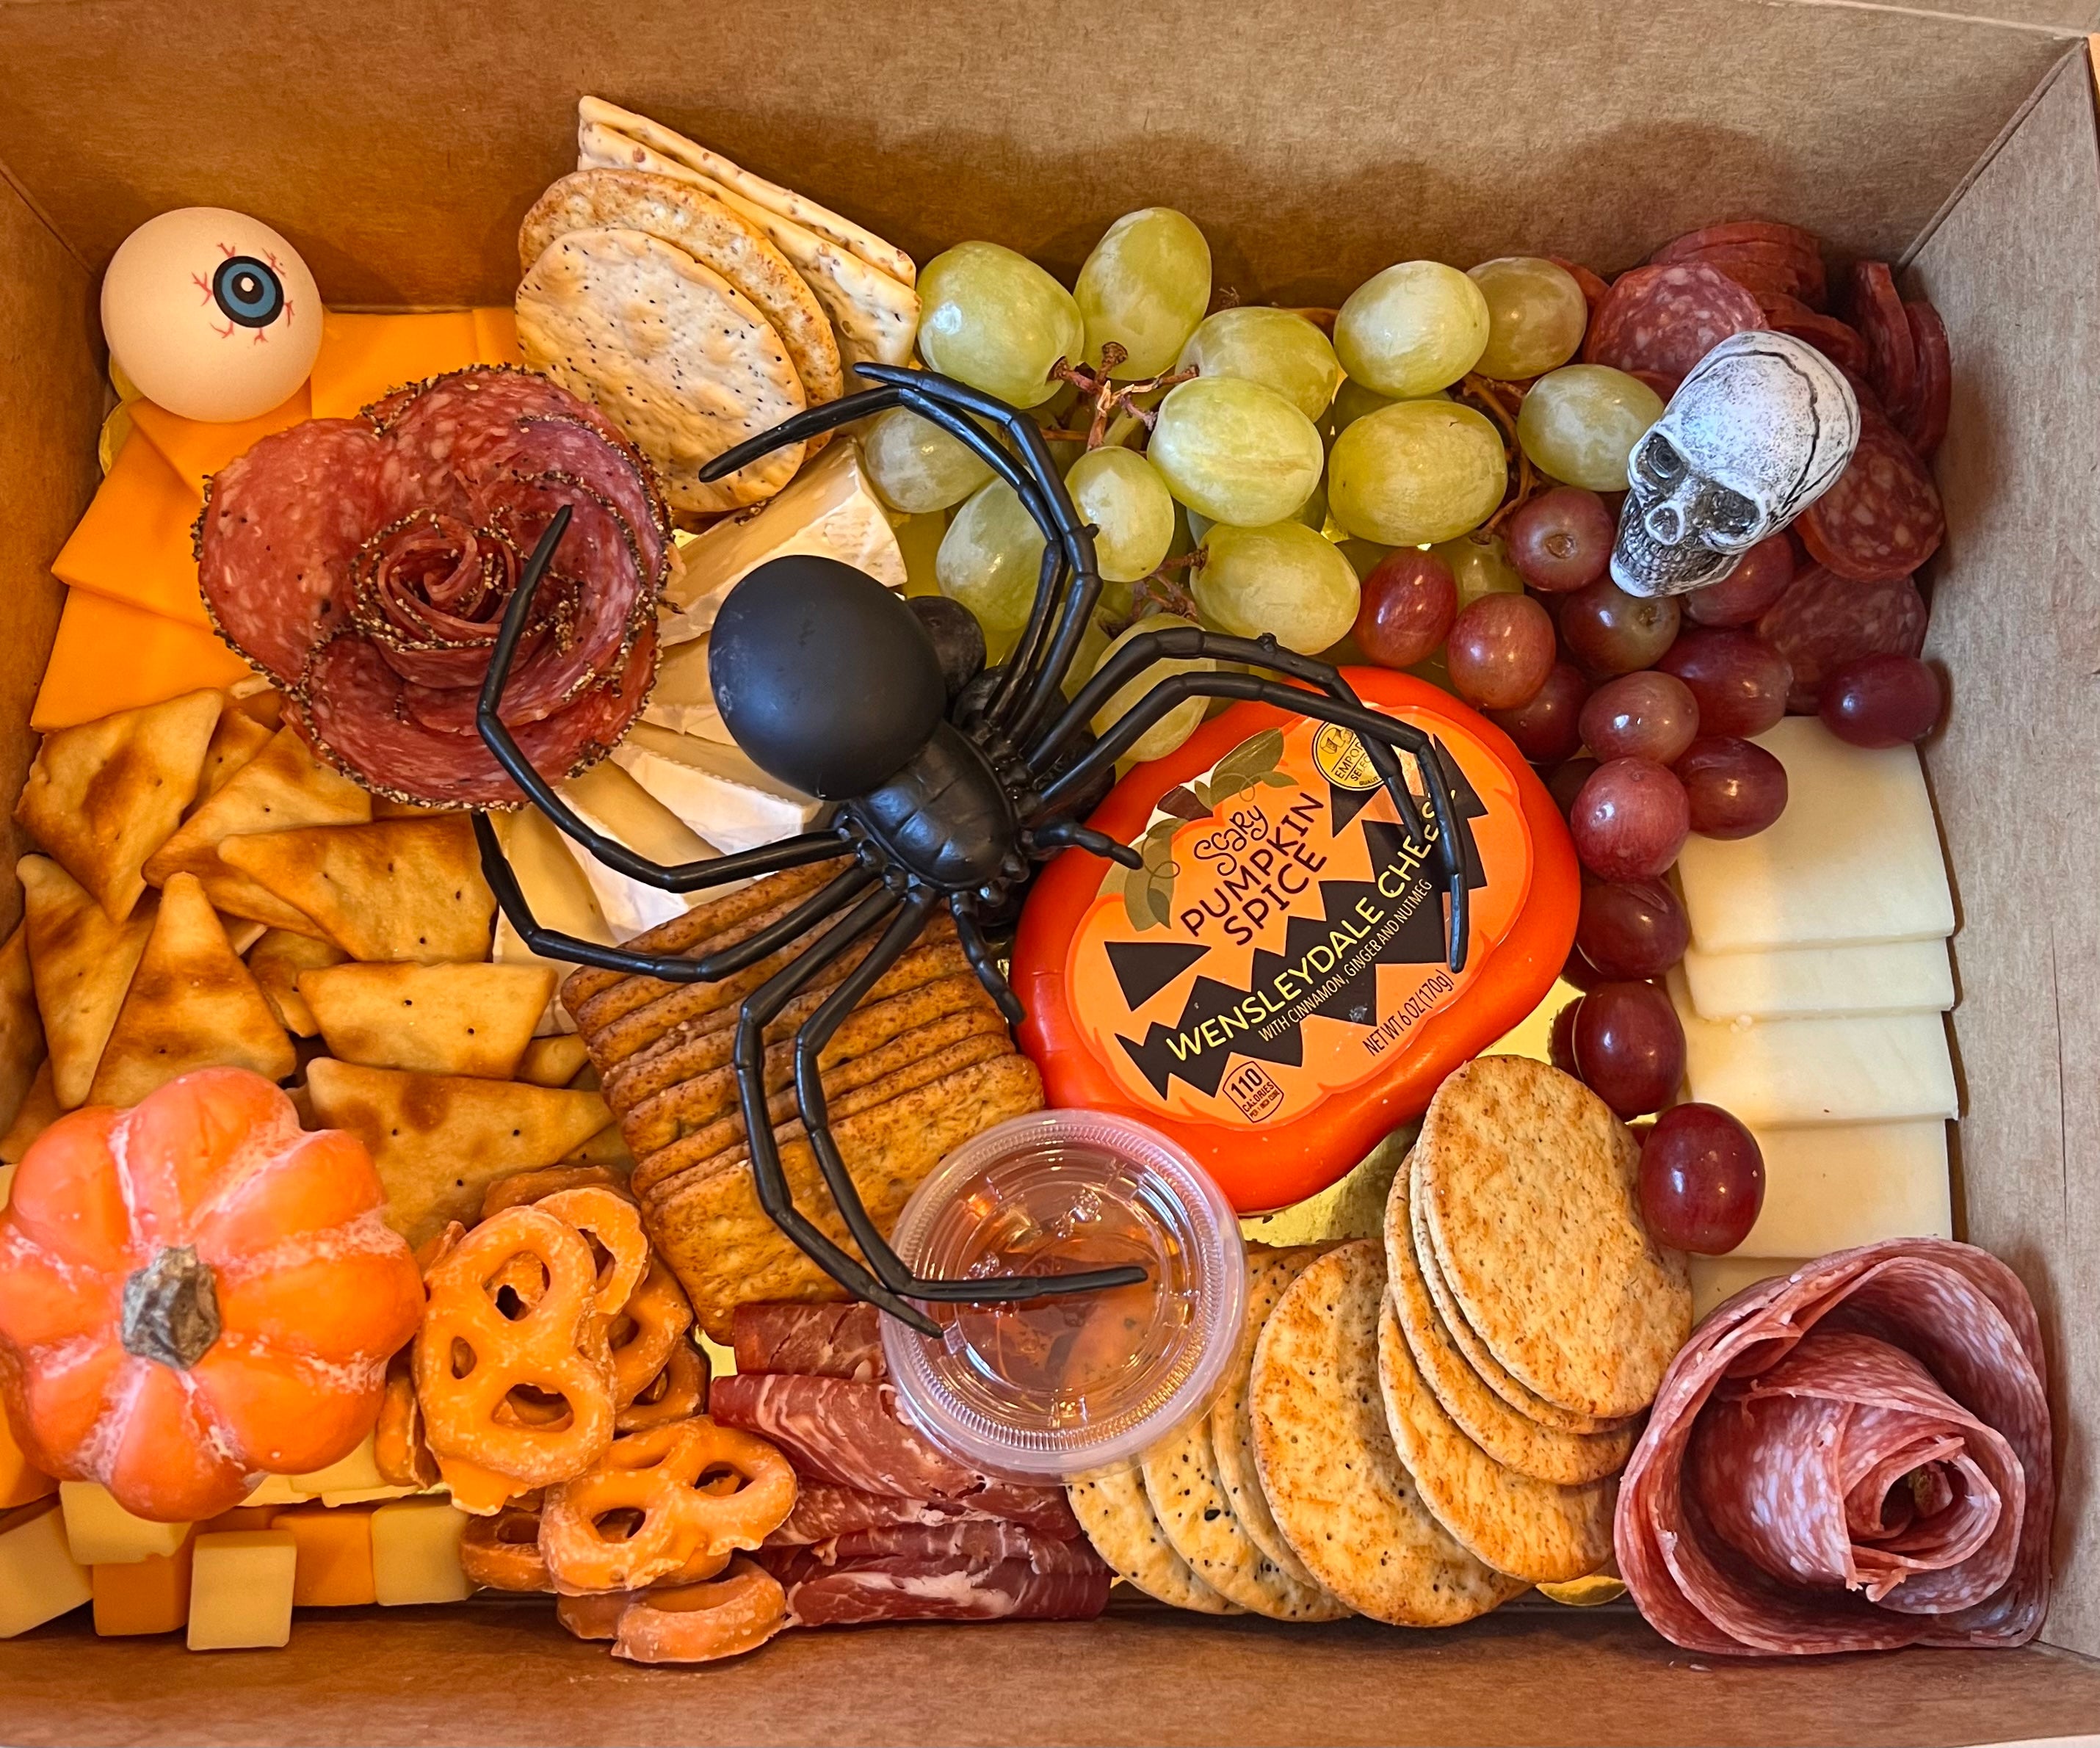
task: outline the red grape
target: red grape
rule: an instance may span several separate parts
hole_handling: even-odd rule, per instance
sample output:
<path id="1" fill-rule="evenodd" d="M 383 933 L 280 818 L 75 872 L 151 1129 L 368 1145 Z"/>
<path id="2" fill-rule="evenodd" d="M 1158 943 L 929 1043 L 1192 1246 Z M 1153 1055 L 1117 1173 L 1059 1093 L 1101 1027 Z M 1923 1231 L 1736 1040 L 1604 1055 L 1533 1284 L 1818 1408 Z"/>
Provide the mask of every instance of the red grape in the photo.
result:
<path id="1" fill-rule="evenodd" d="M 1643 1218 L 1655 1237 L 1670 1248 L 1711 1255 L 1724 1254 L 1742 1244 L 1756 1223 L 1764 1193 L 1765 1173 L 1760 1150 L 1748 1129 L 1727 1112 L 1710 1104 L 1690 1103 L 1661 1112 L 1642 1147 L 1639 1174 L 1639 1195 Z"/>
<path id="2" fill-rule="evenodd" d="M 1597 768 L 1599 760 L 1586 756 L 1577 756 L 1560 765 L 1547 780 L 1547 789 L 1564 819 L 1568 817 L 1575 799 L 1590 773 Z"/>
<path id="3" fill-rule="evenodd" d="M 1694 627 L 1684 631 L 1657 664 L 1661 670 L 1682 680 L 1697 701 L 1701 732 L 1710 734 L 1747 737 L 1765 733 L 1784 716 L 1793 676 L 1789 661 L 1764 640 L 1747 630 Z"/>
<path id="4" fill-rule="evenodd" d="M 1555 663 L 1542 686 L 1529 702 L 1512 710 L 1488 711 L 1489 717 L 1511 737 L 1524 758 L 1534 764 L 1558 763 L 1572 756 L 1583 743 L 1580 720 L 1589 685 L 1579 670 L 1568 663 Z"/>
<path id="5" fill-rule="evenodd" d="M 1683 1076 L 1686 1046 L 1681 1025 L 1666 993 L 1650 983 L 1621 981 L 1603 984 L 1583 997 L 1572 1028 L 1573 1049 L 1582 1080 L 1622 1119 L 1660 1110 L 1675 1094 Z"/>
<path id="6" fill-rule="evenodd" d="M 1670 674 L 1647 669 L 1612 679 L 1597 689 L 1582 709 L 1579 725 L 1582 741 L 1598 758 L 1643 757 L 1665 765 L 1673 764 L 1700 732 L 1701 715 L 1698 704 L 1685 683 Z"/>
<path id="7" fill-rule="evenodd" d="M 1446 641 L 1446 663 L 1454 690 L 1467 702 L 1483 710 L 1510 710 L 1529 702 L 1543 685 L 1554 666 L 1555 642 L 1552 621 L 1540 604 L 1520 593 L 1489 593 L 1476 599 L 1458 615 Z"/>
<path id="8" fill-rule="evenodd" d="M 1784 812 L 1788 794 L 1787 774 L 1780 760 L 1764 749 L 1741 738 L 1715 735 L 1697 738 L 1673 767 L 1688 798 L 1690 828 L 1710 838 L 1730 839 L 1751 836 L 1767 829 Z"/>
<path id="9" fill-rule="evenodd" d="M 1931 731 L 1940 715 L 1943 696 L 1938 674 L 1922 660 L 1898 654 L 1868 654 L 1838 671 L 1824 680 L 1819 694 L 1819 715 L 1833 733 L 1854 746 L 1882 749 L 1920 740 Z"/>
<path id="10" fill-rule="evenodd" d="M 1607 980 L 1585 958 L 1578 947 L 1571 946 L 1560 973 L 1560 980 L 1580 990 L 1588 991 Z"/>
<path id="11" fill-rule="evenodd" d="M 1549 1059 L 1552 1066 L 1573 1077 L 1577 1073 L 1573 1047 L 1573 1030 L 1581 1002 L 1581 997 L 1566 1004 L 1555 1014 L 1551 1027 L 1549 1047 Z"/>
<path id="12" fill-rule="evenodd" d="M 1643 758 L 1619 758 L 1603 763 L 1586 781 L 1571 809 L 1570 830 L 1581 863 L 1602 879 L 1623 881 L 1649 878 L 1661 874 L 1674 863 L 1691 827 L 1686 788 L 1668 768 Z"/>
<path id="13" fill-rule="evenodd" d="M 1561 485 L 1529 500 L 1511 513 L 1504 530 L 1511 560 L 1528 585 L 1557 594 L 1582 588 L 1605 575 L 1616 534 L 1615 517 L 1595 492 Z"/>
<path id="14" fill-rule="evenodd" d="M 1666 883 L 1657 878 L 1586 884 L 1582 892 L 1576 943 L 1581 955 L 1605 978 L 1616 980 L 1645 980 L 1658 976 L 1682 959 L 1691 938 L 1688 918 L 1681 902 Z"/>
<path id="15" fill-rule="evenodd" d="M 1384 556 L 1363 578 L 1360 610 L 1354 627 L 1355 639 L 1368 660 L 1389 667 L 1406 669 L 1425 659 L 1445 642 L 1458 610 L 1456 582 L 1447 563 L 1435 553 L 1404 547 Z"/>
<path id="16" fill-rule="evenodd" d="M 1677 636 L 1680 621 L 1679 601 L 1674 597 L 1637 597 L 1621 590 L 1607 576 L 1568 596 L 1561 606 L 1559 624 L 1560 634 L 1577 660 L 1594 672 L 1608 676 L 1633 671 L 1654 666 Z"/>
<path id="17" fill-rule="evenodd" d="M 1732 627 L 1747 624 L 1764 614 L 1792 582 L 1796 568 L 1790 539 L 1783 533 L 1766 539 L 1750 548 L 1729 575 L 1718 583 L 1689 592 L 1683 598 L 1685 614 L 1697 624 L 1712 627 Z"/>

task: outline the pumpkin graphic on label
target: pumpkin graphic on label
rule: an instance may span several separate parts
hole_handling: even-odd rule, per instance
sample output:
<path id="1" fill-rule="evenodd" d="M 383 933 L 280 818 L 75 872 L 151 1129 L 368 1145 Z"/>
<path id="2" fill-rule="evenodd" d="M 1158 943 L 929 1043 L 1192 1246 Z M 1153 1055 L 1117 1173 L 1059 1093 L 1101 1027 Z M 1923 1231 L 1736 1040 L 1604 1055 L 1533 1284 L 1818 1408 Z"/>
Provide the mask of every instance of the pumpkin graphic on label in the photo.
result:
<path id="1" fill-rule="evenodd" d="M 1351 731 L 1251 702 L 1229 709 L 1168 758 L 1138 767 L 1118 785 L 1089 823 L 1140 851 L 1143 867 L 1128 870 L 1071 851 L 1043 872 L 1024 911 L 1014 949 L 1013 982 L 1030 1014 L 1019 1037 L 1043 1072 L 1052 1104 L 1121 1111 L 1176 1135 L 1245 1213 L 1277 1208 L 1317 1192 L 1344 1175 L 1393 1126 L 1419 1114 L 1444 1076 L 1525 1018 L 1551 986 L 1573 943 L 1580 881 L 1566 828 L 1548 795 L 1505 734 L 1445 693 L 1389 670 L 1350 669 L 1346 676 L 1369 707 L 1410 722 L 1433 737 L 1455 797 L 1469 892 L 1470 944 L 1462 971 L 1447 967 L 1445 902 L 1435 867 L 1436 822 L 1419 790 L 1404 818 Z"/>

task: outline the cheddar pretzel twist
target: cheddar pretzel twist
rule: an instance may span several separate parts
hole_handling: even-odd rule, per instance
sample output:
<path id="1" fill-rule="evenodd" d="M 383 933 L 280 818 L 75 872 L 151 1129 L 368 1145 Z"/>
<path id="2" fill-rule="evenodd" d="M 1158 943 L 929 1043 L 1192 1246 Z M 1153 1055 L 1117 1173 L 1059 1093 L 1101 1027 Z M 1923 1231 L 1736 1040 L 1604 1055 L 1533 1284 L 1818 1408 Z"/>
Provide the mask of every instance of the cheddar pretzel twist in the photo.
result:
<path id="1" fill-rule="evenodd" d="M 616 1426 L 620 1433 L 638 1431 L 690 1418 L 704 1411 L 710 1376 L 708 1357 L 686 1339 L 677 1341 L 661 1369 L 633 1401 L 617 1409 Z"/>
<path id="2" fill-rule="evenodd" d="M 598 1275 L 597 1311 L 608 1320 L 620 1314 L 642 1282 L 651 1261 L 649 1248 L 635 1204 L 607 1188 L 580 1187 L 556 1191 L 531 1204 L 593 1239 L 609 1257 Z"/>
<path id="3" fill-rule="evenodd" d="M 651 1258 L 646 1273 L 624 1305 L 611 1332 L 616 1407 L 625 1409 L 662 1373 L 677 1348 L 690 1345 L 683 1339 L 693 1320 L 693 1313 L 682 1288 L 660 1258 Z"/>
<path id="4" fill-rule="evenodd" d="M 541 1495 L 535 1491 L 510 1501 L 493 1516 L 477 1517 L 465 1527 L 460 1546 L 460 1562 L 465 1576 L 478 1586 L 506 1592 L 545 1592 L 552 1587 L 538 1544 Z"/>

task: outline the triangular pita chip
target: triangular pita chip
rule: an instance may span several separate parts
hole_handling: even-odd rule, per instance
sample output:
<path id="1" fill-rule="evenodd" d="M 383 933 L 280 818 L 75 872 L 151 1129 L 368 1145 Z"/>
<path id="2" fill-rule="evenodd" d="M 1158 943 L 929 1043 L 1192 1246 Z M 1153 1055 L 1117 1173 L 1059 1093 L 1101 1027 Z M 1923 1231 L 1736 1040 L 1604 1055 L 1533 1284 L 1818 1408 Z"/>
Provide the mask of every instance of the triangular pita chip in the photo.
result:
<path id="1" fill-rule="evenodd" d="M 308 1064 L 307 1083 L 316 1120 L 324 1127 L 344 1129 L 362 1139 L 373 1156 L 386 1194 L 386 1222 L 415 1247 L 441 1231 L 448 1221 L 474 1222 L 488 1184 L 501 1176 L 552 1165 L 571 1153 L 610 1124 L 611 1114 L 597 1093 L 553 1090 L 465 1077 L 440 1077 L 373 1068 L 321 1058 Z"/>
<path id="2" fill-rule="evenodd" d="M 293 730 L 284 728 L 191 817 L 146 865 L 145 878 L 157 885 L 178 870 L 195 874 L 218 909 L 310 936 L 323 932 L 312 919 L 220 861 L 216 846 L 229 837 L 308 827 L 360 823 L 371 819 L 369 794 L 315 760 Z"/>
<path id="3" fill-rule="evenodd" d="M 19 1162 L 29 1147 L 43 1131 L 64 1114 L 57 1102 L 53 1088 L 51 1064 L 48 1057 L 38 1072 L 7 1133 L 0 1137 L 0 1165 L 10 1166 Z M 0 1205 L 4 1205 L 6 1196 L 0 1193 Z"/>
<path id="4" fill-rule="evenodd" d="M 122 711 L 46 736 L 16 804 L 15 818 L 46 852 L 97 899 L 112 922 L 126 918 L 148 882 L 141 868 L 167 842 L 197 790 L 200 773 L 225 699 L 223 693 L 208 689 L 188 693 L 162 703 Z"/>
<path id="5" fill-rule="evenodd" d="M 221 859 L 317 923 L 355 960 L 479 962 L 488 958 L 495 900 L 480 871 L 478 850 L 466 818 L 456 813 L 440 818 L 382 821 L 366 825 L 284 831 L 225 840 L 218 848 Z"/>
<path id="6" fill-rule="evenodd" d="M 16 868 L 24 891 L 27 948 L 38 1006 L 52 1063 L 55 1094 L 61 1109 L 74 1109 L 86 1100 L 104 1046 L 152 927 L 157 903 L 143 904 L 122 922 L 112 923 L 89 893 L 55 862 L 41 856 L 22 857 Z"/>
<path id="7" fill-rule="evenodd" d="M 558 1087 L 570 1085 L 584 1068 L 588 1059 L 586 1048 L 580 1036 L 574 1033 L 535 1038 L 528 1045 L 514 1071 L 514 1077 L 539 1086 Z"/>
<path id="8" fill-rule="evenodd" d="M 410 962 L 344 965 L 303 973 L 297 987 L 316 1019 L 331 1056 L 353 1063 L 443 1075 L 466 1075 L 502 1080 L 511 1079 L 554 988 L 556 974 L 542 966 L 452 963 L 429 965 Z"/>
<path id="9" fill-rule="evenodd" d="M 0 948 L 0 1118 L 10 1121 L 22 1103 L 46 1055 L 41 1019 L 37 1006 L 27 949 L 27 925 L 24 920 Z"/>
<path id="10" fill-rule="evenodd" d="M 333 942 L 287 931 L 268 930 L 245 955 L 249 966 L 281 1023 L 300 1037 L 313 1037 L 320 1033 L 319 1023 L 296 986 L 301 973 L 342 964 L 347 957 Z"/>
<path id="11" fill-rule="evenodd" d="M 236 707 L 223 711 L 204 756 L 196 804 L 208 799 L 272 741 L 274 731 Z"/>
<path id="12" fill-rule="evenodd" d="M 296 1064 L 293 1047 L 246 966 L 236 956 L 200 883 L 192 876 L 178 873 L 163 887 L 157 919 L 100 1059 L 89 1094 L 90 1103 L 130 1107 L 184 1072 L 211 1065 L 248 1068 L 274 1081 L 291 1075 Z"/>

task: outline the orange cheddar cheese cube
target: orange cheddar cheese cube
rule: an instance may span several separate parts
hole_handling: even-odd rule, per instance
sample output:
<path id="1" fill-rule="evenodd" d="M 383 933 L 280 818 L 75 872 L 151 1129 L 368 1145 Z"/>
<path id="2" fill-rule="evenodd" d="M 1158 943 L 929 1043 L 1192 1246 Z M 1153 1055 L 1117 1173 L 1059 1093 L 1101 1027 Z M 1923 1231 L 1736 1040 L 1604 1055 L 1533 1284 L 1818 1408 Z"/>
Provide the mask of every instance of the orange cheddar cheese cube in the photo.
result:
<path id="1" fill-rule="evenodd" d="M 250 674 L 249 666 L 210 631 L 83 588 L 70 590 L 51 654 L 32 714 L 31 728 L 42 733 L 90 721 L 118 711 L 163 702 L 193 689 L 226 687 Z"/>
<path id="2" fill-rule="evenodd" d="M 137 434 L 143 435 L 196 495 L 200 509 L 206 480 L 262 438 L 311 417 L 310 391 L 303 385 L 272 411 L 248 420 L 228 423 L 208 422 L 184 418 L 144 399 L 130 404 L 129 412 Z"/>
<path id="3" fill-rule="evenodd" d="M 298 1547 L 293 1601 L 300 1607 L 346 1607 L 370 1605 L 376 1600 L 370 1508 L 329 1507 L 310 1504 L 276 1512 L 270 1527 L 292 1534 Z"/>
<path id="4" fill-rule="evenodd" d="M 123 1564 L 99 1564 L 90 1568 L 94 1629 L 99 1636 L 142 1636 L 176 1631 L 187 1625 L 192 1580 L 193 1537 L 172 1556 L 151 1556 L 143 1561 Z"/>
<path id="5" fill-rule="evenodd" d="M 175 619 L 208 632 L 210 627 L 198 588 L 192 530 L 202 505 L 197 491 L 151 443 L 127 443 L 51 566 L 54 574 L 66 583 Z"/>
<path id="6" fill-rule="evenodd" d="M 0 1640 L 25 1632 L 91 1600 L 92 1591 L 89 1570 L 73 1557 L 68 1544 L 63 1514 L 55 1500 L 47 1499 L 0 1516 Z"/>
<path id="7" fill-rule="evenodd" d="M 298 1543 L 289 1531 L 266 1530 L 200 1534 L 195 1539 L 187 1644 L 191 1651 L 281 1647 L 289 1641 Z"/>

